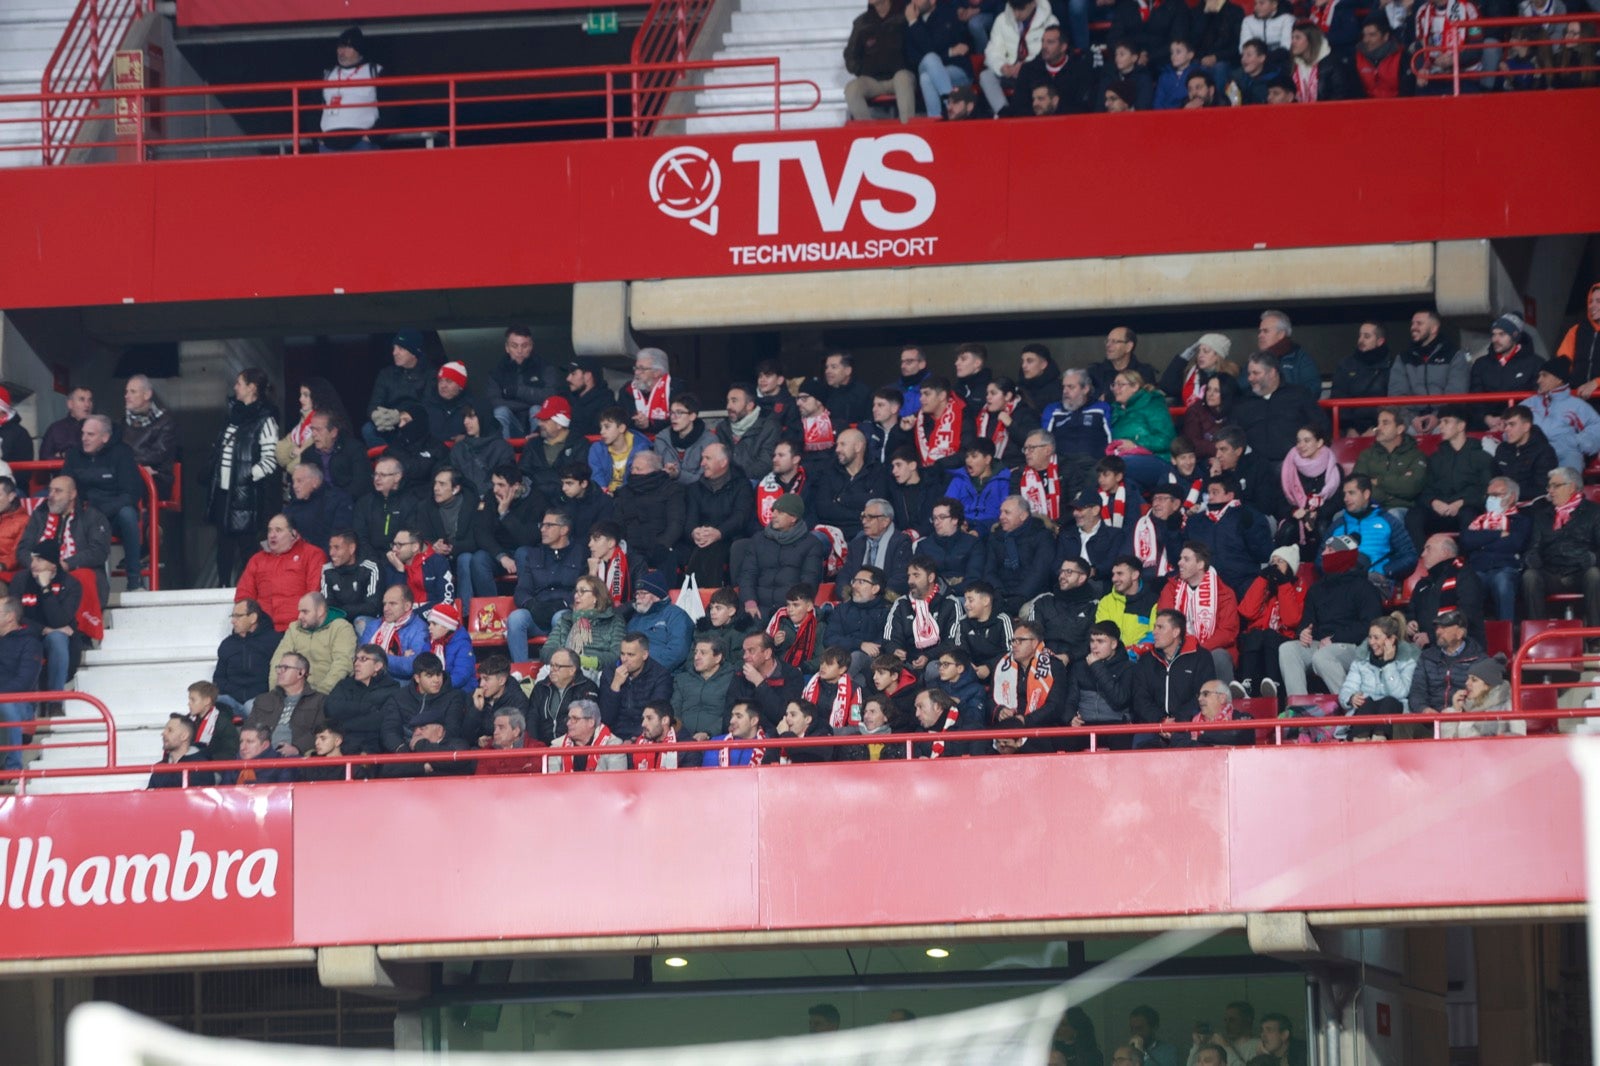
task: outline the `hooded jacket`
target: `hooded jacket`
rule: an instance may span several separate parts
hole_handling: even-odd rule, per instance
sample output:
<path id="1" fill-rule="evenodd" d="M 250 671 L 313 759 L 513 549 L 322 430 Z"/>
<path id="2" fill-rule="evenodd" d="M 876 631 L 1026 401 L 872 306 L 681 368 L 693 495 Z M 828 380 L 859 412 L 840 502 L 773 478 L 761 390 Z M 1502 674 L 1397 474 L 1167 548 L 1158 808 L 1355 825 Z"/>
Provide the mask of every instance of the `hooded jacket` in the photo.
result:
<path id="1" fill-rule="evenodd" d="M 1600 290 L 1600 281 L 1589 287 L 1585 304 L 1585 319 L 1569 329 L 1557 349 L 1557 356 L 1564 356 L 1572 360 L 1572 380 L 1574 385 L 1580 387 L 1586 383 L 1600 383 L 1600 323 L 1586 313 L 1589 303 Z"/>
<path id="2" fill-rule="evenodd" d="M 1377 661 L 1370 651 L 1360 655 L 1352 662 L 1338 696 L 1341 707 L 1350 708 L 1352 697 L 1360 692 L 1370 699 L 1395 698 L 1407 710 L 1413 681 L 1420 658 L 1420 651 L 1414 644 L 1401 640 L 1398 645 L 1395 658 L 1385 663 Z"/>
<path id="3" fill-rule="evenodd" d="M 1556 455 L 1559 464 L 1581 472 L 1584 468 L 1587 457 L 1600 452 L 1600 416 L 1589 402 L 1577 397 L 1569 388 L 1561 387 L 1549 393 L 1531 397 L 1523 402 L 1533 413 L 1535 427 L 1543 431 Z"/>
<path id="4" fill-rule="evenodd" d="M 330 608 L 324 622 L 314 629 L 307 629 L 297 621 L 288 626 L 271 660 L 271 666 L 274 670 L 285 654 L 292 652 L 304 656 L 311 666 L 306 685 L 318 692 L 326 694 L 351 673 L 356 646 L 356 635 L 351 624 L 338 609 Z"/>

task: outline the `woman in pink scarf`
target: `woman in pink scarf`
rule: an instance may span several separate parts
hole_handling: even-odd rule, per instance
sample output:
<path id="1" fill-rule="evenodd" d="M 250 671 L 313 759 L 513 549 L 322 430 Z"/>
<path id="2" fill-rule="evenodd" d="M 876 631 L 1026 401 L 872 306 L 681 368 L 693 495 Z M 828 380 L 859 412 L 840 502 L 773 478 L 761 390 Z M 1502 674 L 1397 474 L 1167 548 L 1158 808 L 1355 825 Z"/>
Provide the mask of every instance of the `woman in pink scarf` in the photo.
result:
<path id="1" fill-rule="evenodd" d="M 1327 501 L 1339 499 L 1343 471 L 1327 442 L 1325 432 L 1313 426 L 1303 426 L 1297 432 L 1295 447 L 1286 455 L 1281 468 L 1281 488 L 1293 511 L 1294 525 L 1287 531 L 1280 531 L 1280 542 L 1316 545 L 1320 539 L 1318 535 L 1319 510 Z M 1296 534 L 1291 540 L 1287 532 Z"/>

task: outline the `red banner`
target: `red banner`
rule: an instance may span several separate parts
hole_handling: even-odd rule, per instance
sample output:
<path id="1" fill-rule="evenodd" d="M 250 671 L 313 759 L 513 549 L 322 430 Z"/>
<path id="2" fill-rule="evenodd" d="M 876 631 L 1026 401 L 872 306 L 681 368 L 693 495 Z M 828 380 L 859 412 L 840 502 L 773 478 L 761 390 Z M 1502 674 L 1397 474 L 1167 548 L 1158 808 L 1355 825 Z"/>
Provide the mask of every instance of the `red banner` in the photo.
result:
<path id="1" fill-rule="evenodd" d="M 4 958 L 40 958 L 279 947 L 294 940 L 292 790 L 282 786 L 251 789 L 197 789 L 57 797 L 22 797 L 0 800 L 0 913 L 5 915 Z"/>
<path id="2" fill-rule="evenodd" d="M 354 23 L 393 18 L 436 18 L 509 12 L 606 10 L 646 6 L 651 0 L 606 0 L 598 3 L 581 0 L 344 0 L 333 6 L 323 0 L 178 0 L 176 21 L 183 26 L 221 26 L 327 22 Z"/>

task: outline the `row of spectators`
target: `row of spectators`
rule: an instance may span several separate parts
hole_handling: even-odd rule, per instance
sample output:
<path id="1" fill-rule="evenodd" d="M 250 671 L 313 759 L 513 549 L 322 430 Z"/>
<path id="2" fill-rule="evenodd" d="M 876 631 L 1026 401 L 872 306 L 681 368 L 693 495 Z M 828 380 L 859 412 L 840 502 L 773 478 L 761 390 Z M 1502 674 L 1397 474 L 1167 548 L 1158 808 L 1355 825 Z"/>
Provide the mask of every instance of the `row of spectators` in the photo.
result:
<path id="1" fill-rule="evenodd" d="M 844 90 L 851 118 L 870 119 L 876 98 L 892 95 L 901 122 L 915 116 L 919 97 L 929 116 L 960 119 L 987 112 L 998 117 L 1380 98 L 1455 91 L 1453 44 L 1460 43 L 1463 92 L 1587 87 L 1596 83 L 1595 50 L 1579 22 L 1517 28 L 1505 37 L 1452 26 L 1484 16 L 1521 14 L 1555 19 L 1566 12 L 1560 2 L 1492 0 L 1481 8 L 1468 0 L 1428 0 L 1379 4 L 1359 23 L 1355 0 L 1312 0 L 1294 9 L 1279 0 L 1210 0 L 1192 5 L 1179 0 L 1067 0 L 1065 27 L 1047 0 L 871 0 L 854 21 L 843 59 L 852 78 Z M 1109 42 L 1104 54 L 1090 45 L 1090 18 L 1109 22 Z"/>

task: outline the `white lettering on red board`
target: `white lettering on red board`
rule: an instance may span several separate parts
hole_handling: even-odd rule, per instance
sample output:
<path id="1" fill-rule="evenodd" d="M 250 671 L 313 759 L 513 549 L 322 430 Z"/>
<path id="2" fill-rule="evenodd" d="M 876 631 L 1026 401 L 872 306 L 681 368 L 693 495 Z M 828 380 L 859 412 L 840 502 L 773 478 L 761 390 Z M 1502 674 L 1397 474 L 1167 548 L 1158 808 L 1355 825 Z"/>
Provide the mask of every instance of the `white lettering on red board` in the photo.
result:
<path id="1" fill-rule="evenodd" d="M 213 900 L 267 898 L 277 895 L 278 849 L 195 851 L 195 833 L 182 829 L 175 850 L 167 852 L 56 857 L 53 837 L 0 837 L 0 888 L 4 889 L 3 907 L 12 910 L 177 902 L 188 902 L 208 893 Z"/>

